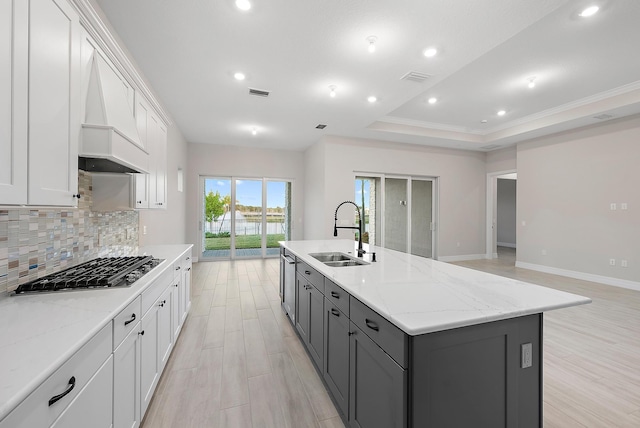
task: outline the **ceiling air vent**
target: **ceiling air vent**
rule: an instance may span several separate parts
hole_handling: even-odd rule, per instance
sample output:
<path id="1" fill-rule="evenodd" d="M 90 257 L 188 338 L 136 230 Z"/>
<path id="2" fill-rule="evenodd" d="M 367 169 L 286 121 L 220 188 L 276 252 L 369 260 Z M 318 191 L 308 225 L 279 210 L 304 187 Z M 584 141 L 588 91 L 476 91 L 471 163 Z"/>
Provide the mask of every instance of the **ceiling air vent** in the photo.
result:
<path id="1" fill-rule="evenodd" d="M 601 114 L 597 116 L 592 117 L 599 120 L 604 120 L 613 118 L 615 116 L 608 114 Z"/>
<path id="2" fill-rule="evenodd" d="M 318 129 L 322 129 L 326 128 L 327 125 L 325 124 L 319 124 L 314 128 Z"/>
<path id="3" fill-rule="evenodd" d="M 249 88 L 249 94 L 251 95 L 263 97 L 268 97 L 270 93 L 269 91 L 261 90 L 253 88 Z"/>
<path id="4" fill-rule="evenodd" d="M 431 76 L 425 73 L 423 73 L 415 71 L 410 71 L 404 75 L 399 79 L 401 80 L 405 80 L 412 81 L 420 83 L 425 81 L 426 80 L 431 77 Z"/>

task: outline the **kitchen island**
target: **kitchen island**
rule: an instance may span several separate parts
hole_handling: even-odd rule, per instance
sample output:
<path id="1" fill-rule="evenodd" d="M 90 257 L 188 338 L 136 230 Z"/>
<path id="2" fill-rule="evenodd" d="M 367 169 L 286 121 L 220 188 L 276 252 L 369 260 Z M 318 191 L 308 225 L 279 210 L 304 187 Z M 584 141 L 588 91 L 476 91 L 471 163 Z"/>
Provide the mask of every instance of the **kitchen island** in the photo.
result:
<path id="1" fill-rule="evenodd" d="M 284 306 L 343 417 L 349 425 L 357 427 L 538 427 L 542 426 L 542 356 L 543 312 L 588 303 L 588 298 L 378 247 L 369 248 L 362 259 L 355 258 L 356 244 L 350 240 L 281 242 L 282 262 L 281 292 L 284 300 L 292 301 L 284 285 L 291 280 L 290 260 L 295 260 L 295 292 L 293 308 Z M 367 264 L 357 266 L 331 267 L 311 255 L 336 252 L 346 254 Z M 376 261 L 372 262 L 372 252 L 376 253 Z"/>

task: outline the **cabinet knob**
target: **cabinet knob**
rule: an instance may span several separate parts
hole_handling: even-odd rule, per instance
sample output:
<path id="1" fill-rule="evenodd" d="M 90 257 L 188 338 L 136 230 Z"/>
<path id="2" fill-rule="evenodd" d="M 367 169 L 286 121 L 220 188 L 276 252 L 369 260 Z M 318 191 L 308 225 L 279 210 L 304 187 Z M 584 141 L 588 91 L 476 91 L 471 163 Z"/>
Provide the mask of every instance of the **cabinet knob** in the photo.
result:
<path id="1" fill-rule="evenodd" d="M 175 268 L 176 271 L 181 269 L 181 267 L 179 266 Z"/>
<path id="2" fill-rule="evenodd" d="M 142 201 L 137 201 L 137 204 L 142 204 Z"/>
<path id="3" fill-rule="evenodd" d="M 73 194 L 72 197 L 75 198 L 79 199 L 81 198 L 81 194 L 77 193 L 79 194 Z"/>
<path id="4" fill-rule="evenodd" d="M 145 332 L 144 330 L 143 330 L 139 332 L 138 335 L 142 335 L 143 336 Z"/>
<path id="5" fill-rule="evenodd" d="M 353 332 L 349 331 L 348 334 L 348 336 L 351 336 L 355 334 L 355 332 Z"/>

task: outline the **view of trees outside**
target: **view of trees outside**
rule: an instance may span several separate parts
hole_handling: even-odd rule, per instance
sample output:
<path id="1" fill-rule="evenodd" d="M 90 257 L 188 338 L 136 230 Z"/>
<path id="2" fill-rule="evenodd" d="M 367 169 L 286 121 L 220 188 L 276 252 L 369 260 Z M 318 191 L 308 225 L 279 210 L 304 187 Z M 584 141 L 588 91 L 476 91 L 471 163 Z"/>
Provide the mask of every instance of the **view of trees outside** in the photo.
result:
<path id="1" fill-rule="evenodd" d="M 229 249 L 231 238 L 231 195 L 229 179 L 205 179 L 205 250 Z M 245 201 L 237 199 L 235 205 L 235 249 L 261 248 L 262 226 L 262 181 L 252 180 L 237 180 L 236 184 L 238 191 L 242 185 L 242 194 Z M 278 248 L 278 241 L 286 240 L 288 219 L 287 210 L 287 199 L 285 187 L 291 183 L 281 182 L 268 182 L 266 217 L 267 248 Z"/>

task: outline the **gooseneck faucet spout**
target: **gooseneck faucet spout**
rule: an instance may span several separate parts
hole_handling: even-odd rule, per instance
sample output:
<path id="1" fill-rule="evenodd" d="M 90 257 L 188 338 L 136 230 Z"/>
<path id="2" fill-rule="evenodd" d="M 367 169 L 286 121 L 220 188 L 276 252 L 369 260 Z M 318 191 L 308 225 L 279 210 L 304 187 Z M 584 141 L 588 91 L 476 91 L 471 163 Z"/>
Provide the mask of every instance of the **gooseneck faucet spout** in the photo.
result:
<path id="1" fill-rule="evenodd" d="M 366 252 L 363 248 L 362 244 L 363 226 L 362 218 L 360 210 L 358 206 L 355 202 L 349 201 L 344 201 L 338 205 L 335 211 L 334 220 L 334 238 L 338 235 L 337 229 L 354 229 L 359 231 L 358 238 L 358 247 L 357 256 L 361 258 Z M 337 214 L 340 207 L 345 204 L 351 204 L 355 206 L 358 213 L 358 227 L 352 226 L 337 226 Z"/>

